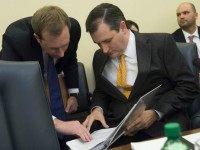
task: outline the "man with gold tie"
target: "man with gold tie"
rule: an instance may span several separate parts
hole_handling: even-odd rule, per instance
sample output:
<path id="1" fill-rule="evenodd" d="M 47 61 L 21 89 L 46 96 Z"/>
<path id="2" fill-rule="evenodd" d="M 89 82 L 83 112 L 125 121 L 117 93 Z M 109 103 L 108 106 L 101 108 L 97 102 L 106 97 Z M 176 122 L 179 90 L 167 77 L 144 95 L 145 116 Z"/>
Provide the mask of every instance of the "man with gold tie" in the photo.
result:
<path id="1" fill-rule="evenodd" d="M 117 125 L 125 116 L 142 95 L 161 84 L 162 85 L 153 100 L 153 105 L 145 110 L 127 127 L 126 135 L 134 135 L 136 133 L 137 140 L 143 140 L 149 138 L 158 136 L 162 134 L 163 126 L 165 122 L 172 121 L 180 122 L 183 130 L 189 129 L 189 120 L 185 108 L 191 103 L 198 93 L 198 88 L 195 82 L 194 77 L 187 66 L 185 61 L 181 55 L 174 42 L 169 34 L 155 33 L 157 34 L 145 34 L 133 32 L 127 28 L 124 15 L 117 6 L 108 3 L 104 3 L 95 7 L 88 16 L 86 22 L 86 31 L 90 33 L 92 40 L 101 48 L 95 52 L 93 60 L 93 66 L 96 83 L 96 86 L 92 100 L 91 114 L 87 116 L 87 117 L 83 124 L 89 131 L 95 120 L 100 122 L 106 128 Z M 134 138 L 131 136 L 131 141 Z"/>

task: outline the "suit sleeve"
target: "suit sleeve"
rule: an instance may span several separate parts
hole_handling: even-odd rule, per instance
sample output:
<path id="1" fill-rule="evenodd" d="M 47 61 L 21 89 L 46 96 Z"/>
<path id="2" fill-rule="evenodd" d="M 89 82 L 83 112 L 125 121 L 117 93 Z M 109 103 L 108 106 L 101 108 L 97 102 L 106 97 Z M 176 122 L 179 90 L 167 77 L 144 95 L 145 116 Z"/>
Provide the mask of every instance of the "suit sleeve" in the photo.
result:
<path id="1" fill-rule="evenodd" d="M 97 51 L 94 56 L 93 61 L 93 67 L 95 79 L 95 90 L 94 90 L 91 102 L 92 102 L 91 105 L 91 109 L 96 106 L 98 106 L 102 108 L 104 113 L 106 114 L 108 109 L 109 103 L 110 105 L 110 100 L 111 98 L 106 93 L 104 90 L 106 90 L 105 87 L 102 87 L 101 82 L 101 73 L 98 71 L 100 71 L 99 60 L 101 59 L 99 54 L 98 51 Z"/>
<path id="2" fill-rule="evenodd" d="M 1 60 L 16 61 L 22 60 L 20 58 L 20 57 L 15 48 L 13 45 L 12 40 L 7 33 L 6 31 L 3 35 L 2 44 L 1 56 Z"/>
<path id="3" fill-rule="evenodd" d="M 70 41 L 69 46 L 64 57 L 63 64 L 63 71 L 65 75 L 65 83 L 67 88 L 79 88 L 78 81 L 78 71 L 77 58 L 77 54 L 78 44 L 80 39 L 81 33 L 81 29 L 79 24 L 78 21 L 72 18 L 70 18 L 71 23 L 70 36 Z"/>
<path id="4" fill-rule="evenodd" d="M 187 106 L 192 103 L 194 99 L 198 96 L 199 92 L 198 85 L 194 82 L 196 81 L 194 76 L 187 65 L 186 66 L 186 62 L 184 58 L 181 54 L 171 36 L 167 35 L 164 42 L 163 61 L 164 61 L 165 69 L 169 78 L 174 86 L 175 87 L 160 96 L 160 98 L 154 106 L 154 109 L 159 111 L 163 113 L 165 115 L 163 116 L 173 113 L 178 110 L 182 110 L 186 109 Z"/>

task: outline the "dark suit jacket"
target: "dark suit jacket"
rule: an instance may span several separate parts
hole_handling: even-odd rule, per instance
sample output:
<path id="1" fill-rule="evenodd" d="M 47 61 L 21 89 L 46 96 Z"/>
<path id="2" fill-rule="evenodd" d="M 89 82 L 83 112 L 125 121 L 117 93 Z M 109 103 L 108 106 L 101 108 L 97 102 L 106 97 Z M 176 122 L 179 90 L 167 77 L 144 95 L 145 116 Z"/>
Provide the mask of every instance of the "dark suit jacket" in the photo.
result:
<path id="1" fill-rule="evenodd" d="M 172 34 L 173 37 L 176 42 L 186 43 L 186 40 L 183 33 L 181 28 L 178 29 L 173 33 Z M 197 52 L 197 50 L 195 54 L 194 52 L 194 57 L 196 57 L 192 60 L 194 67 L 195 65 L 197 76 L 198 77 L 199 77 L 198 73 L 200 70 L 200 64 L 199 66 L 200 62 L 200 60 Z M 200 37 L 200 27 L 198 27 L 198 33 Z"/>
<path id="2" fill-rule="evenodd" d="M 3 33 L 2 50 L 2 54 L 1 59 L 3 60 L 20 61 L 39 61 L 42 71 L 44 70 L 44 66 L 42 50 L 39 44 L 33 35 L 34 34 L 33 30 L 31 26 L 31 17 L 27 17 L 19 20 L 9 25 L 4 34 Z M 78 21 L 73 18 L 70 18 L 71 25 L 70 34 L 70 41 L 69 46 L 63 57 L 57 60 L 56 65 L 57 72 L 59 72 L 63 71 L 65 75 L 65 79 L 66 87 L 69 88 L 78 88 L 78 72 L 77 59 L 77 55 L 76 53 L 81 34 L 81 30 Z"/>
<path id="3" fill-rule="evenodd" d="M 172 34 L 173 37 L 176 42 L 180 42 L 185 43 L 186 41 L 186 40 L 183 33 L 181 28 L 178 29 L 174 32 Z M 198 27 L 198 33 L 200 37 L 200 27 Z"/>
<path id="4" fill-rule="evenodd" d="M 138 74 L 131 93 L 127 101 L 126 98 L 120 91 L 103 76 L 102 77 L 102 72 L 106 63 L 109 58 L 99 50 L 94 54 L 93 65 L 94 72 L 96 83 L 96 88 L 92 100 L 92 107 L 99 106 L 103 108 L 104 112 L 108 118 L 117 122 L 121 121 L 131 108 L 138 100 L 140 97 L 152 89 L 161 84 L 162 86 L 157 94 L 154 99 L 153 104 L 150 108 L 158 111 L 162 112 L 164 116 L 163 116 L 162 120 L 172 116 L 177 120 L 181 119 L 179 116 L 182 116 L 185 122 L 188 118 L 186 113 L 185 115 L 185 108 L 188 104 L 192 103 L 193 100 L 199 93 L 197 84 L 195 83 L 195 79 L 182 56 L 177 48 L 175 43 L 169 34 L 148 34 L 134 33 L 136 37 L 136 47 L 138 66 Z M 176 114 L 179 114 L 177 119 Z"/>

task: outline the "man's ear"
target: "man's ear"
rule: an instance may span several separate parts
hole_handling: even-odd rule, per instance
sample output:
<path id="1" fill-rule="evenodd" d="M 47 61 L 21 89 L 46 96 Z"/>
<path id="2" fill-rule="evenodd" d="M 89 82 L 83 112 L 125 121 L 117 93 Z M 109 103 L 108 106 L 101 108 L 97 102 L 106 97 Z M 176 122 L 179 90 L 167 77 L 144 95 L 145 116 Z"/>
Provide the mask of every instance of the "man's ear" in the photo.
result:
<path id="1" fill-rule="evenodd" d="M 198 14 L 197 12 L 195 16 L 196 20 L 198 19 Z"/>
<path id="2" fill-rule="evenodd" d="M 127 30 L 127 27 L 125 21 L 121 21 L 119 27 L 119 29 L 123 31 L 123 32 Z"/>
<path id="3" fill-rule="evenodd" d="M 34 36 L 39 44 L 41 44 L 41 39 L 38 35 L 34 33 Z"/>

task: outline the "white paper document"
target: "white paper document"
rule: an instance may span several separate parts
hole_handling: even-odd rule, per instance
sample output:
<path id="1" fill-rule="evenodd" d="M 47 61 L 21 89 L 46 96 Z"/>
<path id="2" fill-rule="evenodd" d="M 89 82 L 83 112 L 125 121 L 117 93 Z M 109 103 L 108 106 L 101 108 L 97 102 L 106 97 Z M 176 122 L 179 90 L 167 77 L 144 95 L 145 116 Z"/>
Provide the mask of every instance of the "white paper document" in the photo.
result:
<path id="1" fill-rule="evenodd" d="M 80 139 L 77 139 L 70 141 L 69 140 L 66 144 L 73 150 L 104 150 L 108 148 L 111 145 L 119 138 L 124 134 L 125 130 L 125 128 L 131 124 L 145 109 L 146 108 L 146 104 L 150 102 L 153 98 L 159 89 L 160 85 L 159 86 L 155 88 L 141 97 L 138 101 L 131 109 L 121 122 L 119 124 L 116 128 L 103 129 L 93 132 L 92 135 L 93 139 L 89 142 L 84 142 Z"/>
<path id="2" fill-rule="evenodd" d="M 92 140 L 89 142 L 84 142 L 80 139 L 76 139 L 71 141 L 68 141 L 66 144 L 71 148 L 69 149 L 76 150 L 86 150 L 90 149 L 100 143 L 106 140 L 112 133 L 116 128 L 109 128 L 107 129 L 103 129 L 95 131 L 91 134 L 93 139 L 94 140 Z"/>
<path id="3" fill-rule="evenodd" d="M 148 147 L 153 150 L 160 150 L 166 141 L 167 139 L 165 136 L 164 138 L 154 139 L 156 140 L 151 140 L 140 142 L 132 142 L 131 144 L 131 148 L 134 150 L 146 150 L 147 148 Z M 182 137 L 184 138 L 190 142 L 194 144 L 196 141 L 200 139 L 200 132 L 198 133 L 192 134 L 184 136 Z"/>

